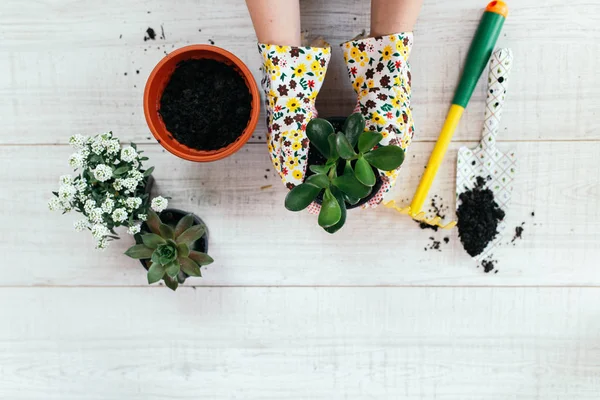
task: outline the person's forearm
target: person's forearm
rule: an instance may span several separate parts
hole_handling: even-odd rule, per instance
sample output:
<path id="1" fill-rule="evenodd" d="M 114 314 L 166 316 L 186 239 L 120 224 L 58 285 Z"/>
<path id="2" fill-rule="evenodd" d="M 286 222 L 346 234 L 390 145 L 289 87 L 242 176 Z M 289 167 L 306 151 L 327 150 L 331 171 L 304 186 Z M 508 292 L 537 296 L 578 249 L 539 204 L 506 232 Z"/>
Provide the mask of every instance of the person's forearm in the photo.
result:
<path id="1" fill-rule="evenodd" d="M 301 39 L 300 24 L 300 17 L 299 0 L 246 0 L 247 6 L 251 16 L 256 33 L 259 42 L 279 45 L 300 46 Z"/>
<path id="2" fill-rule="evenodd" d="M 371 36 L 383 36 L 401 32 L 412 31 L 418 17 L 422 4 L 422 0 L 372 0 L 371 9 Z"/>

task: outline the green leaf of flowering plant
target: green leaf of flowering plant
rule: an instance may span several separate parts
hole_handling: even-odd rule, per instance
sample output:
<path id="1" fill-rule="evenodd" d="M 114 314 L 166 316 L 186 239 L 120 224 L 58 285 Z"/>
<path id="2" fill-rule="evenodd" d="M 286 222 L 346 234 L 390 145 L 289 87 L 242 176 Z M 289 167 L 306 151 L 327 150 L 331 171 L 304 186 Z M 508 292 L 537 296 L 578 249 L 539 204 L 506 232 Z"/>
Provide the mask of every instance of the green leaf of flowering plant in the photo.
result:
<path id="1" fill-rule="evenodd" d="M 364 185 L 371 187 L 375 185 L 376 181 L 376 177 L 370 164 L 361 156 L 357 159 L 354 170 L 355 172 L 355 176 L 359 182 L 360 182 Z"/>
<path id="2" fill-rule="evenodd" d="M 391 171 L 396 169 L 404 162 L 404 152 L 399 146 L 383 146 L 365 154 L 364 155 L 365 160 L 369 162 L 373 166 L 383 171 Z"/>
<path id="3" fill-rule="evenodd" d="M 148 247 L 143 244 L 138 244 L 129 248 L 124 254 L 134 259 L 150 259 L 154 250 Z"/>
<path id="4" fill-rule="evenodd" d="M 155 168 L 156 167 L 152 167 L 148 168 L 145 172 L 144 170 L 143 176 L 145 177 L 149 177 L 153 172 Z"/>
<path id="5" fill-rule="evenodd" d="M 358 148 L 361 153 L 366 153 L 379 143 L 383 139 L 383 135 L 381 133 L 370 131 L 364 131 L 360 136 L 358 142 Z"/>
<path id="6" fill-rule="evenodd" d="M 128 165 L 124 165 L 122 166 L 117 168 L 113 170 L 113 175 L 117 176 L 121 176 L 129 171 L 129 169 L 130 169 Z"/>
<path id="7" fill-rule="evenodd" d="M 343 130 L 346 137 L 352 148 L 356 146 L 359 138 L 361 134 L 365 131 L 366 122 L 364 116 L 360 113 L 354 113 L 347 118 L 344 124 Z"/>
<path id="8" fill-rule="evenodd" d="M 185 243 L 188 247 L 192 247 L 195 242 L 203 236 L 205 232 L 205 227 L 200 224 L 199 225 L 195 225 L 189 228 L 180 235 L 176 240 L 177 244 Z"/>
<path id="9" fill-rule="evenodd" d="M 158 263 L 151 263 L 147 274 L 148 283 L 151 284 L 155 283 L 161 280 L 165 274 L 165 267 Z"/>
<path id="10" fill-rule="evenodd" d="M 342 132 L 336 134 L 336 148 L 338 153 L 340 157 L 346 160 L 350 159 L 356 156 L 356 153 L 347 138 Z"/>
<path id="11" fill-rule="evenodd" d="M 144 244 L 148 247 L 152 249 L 156 249 L 159 245 L 167 243 L 166 242 L 166 240 L 160 236 L 156 234 L 152 233 L 147 233 L 149 234 L 143 234 L 141 237 Z"/>
<path id="12" fill-rule="evenodd" d="M 333 226 L 339 222 L 341 218 L 342 213 L 340 205 L 335 197 L 332 193 L 330 189 L 326 189 L 324 194 L 320 214 L 319 212 L 318 222 L 321 227 L 326 228 Z"/>
<path id="13" fill-rule="evenodd" d="M 329 121 L 318 118 L 313 119 L 307 124 L 306 131 L 307 136 L 313 146 L 326 158 L 328 158 L 330 154 L 330 147 L 328 139 L 331 134 L 335 131 L 333 127 Z"/>
<path id="14" fill-rule="evenodd" d="M 311 204 L 322 190 L 321 188 L 312 184 L 308 183 L 304 183 L 295 187 L 290 191 L 288 193 L 285 199 L 285 208 L 290 211 L 297 212 L 303 210 Z"/>

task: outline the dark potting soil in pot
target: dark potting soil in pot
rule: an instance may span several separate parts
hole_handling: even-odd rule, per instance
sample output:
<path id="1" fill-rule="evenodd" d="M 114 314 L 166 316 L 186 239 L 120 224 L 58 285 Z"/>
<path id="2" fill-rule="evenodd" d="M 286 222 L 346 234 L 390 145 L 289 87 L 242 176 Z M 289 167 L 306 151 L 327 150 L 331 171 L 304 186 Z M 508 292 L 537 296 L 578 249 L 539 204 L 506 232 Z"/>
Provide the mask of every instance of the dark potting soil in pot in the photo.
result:
<path id="1" fill-rule="evenodd" d="M 504 211 L 500 209 L 498 205 L 495 201 L 493 192 L 489 189 L 485 188 L 485 179 L 482 177 L 478 177 L 474 188 L 465 192 L 461 193 L 459 197 L 460 205 L 457 211 L 459 237 L 464 247 L 468 254 L 474 257 L 482 253 L 489 243 L 495 238 L 498 233 L 497 229 L 499 221 L 503 220 L 505 216 Z"/>
<path id="2" fill-rule="evenodd" d="M 309 146 L 307 165 L 306 178 L 315 174 L 308 168 L 312 165 L 325 165 L 327 161 L 326 159 L 316 148 Z M 346 204 L 346 209 L 352 209 L 360 207 L 365 204 L 377 194 L 381 188 L 383 184 L 379 171 L 375 168 L 373 168 L 376 178 L 376 182 L 372 189 L 372 193 L 354 205 Z M 346 118 L 341 117 L 326 118 L 333 126 L 336 132 L 342 131 Z M 342 175 L 344 171 L 344 163 L 339 163 L 337 170 L 338 175 Z M 320 193 L 315 200 L 316 203 L 321 204 L 323 199 L 323 193 Z"/>
<path id="3" fill-rule="evenodd" d="M 174 71 L 161 97 L 159 112 L 167 129 L 179 143 L 198 150 L 215 150 L 223 148 L 234 142 L 244 131 L 250 118 L 252 96 L 242 76 L 232 67 L 224 63 L 208 59 L 192 59 L 180 62 Z"/>

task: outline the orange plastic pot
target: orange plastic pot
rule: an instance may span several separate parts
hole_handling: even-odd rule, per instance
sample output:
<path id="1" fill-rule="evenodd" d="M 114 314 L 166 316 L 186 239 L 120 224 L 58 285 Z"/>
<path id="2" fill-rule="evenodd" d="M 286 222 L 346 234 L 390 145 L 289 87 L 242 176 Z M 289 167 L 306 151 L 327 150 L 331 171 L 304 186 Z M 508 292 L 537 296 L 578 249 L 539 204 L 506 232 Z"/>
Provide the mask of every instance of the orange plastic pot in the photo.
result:
<path id="1" fill-rule="evenodd" d="M 144 112 L 147 123 L 152 134 L 163 147 L 174 155 L 187 160 L 199 162 L 209 162 L 219 160 L 231 155 L 240 149 L 249 139 L 252 135 L 258 122 L 260 111 L 260 97 L 257 85 L 251 72 L 241 60 L 231 53 L 216 46 L 204 45 L 193 45 L 181 48 L 171 53 L 160 61 L 149 76 L 144 93 Z M 176 141 L 168 131 L 159 113 L 160 103 L 163 92 L 179 62 L 190 59 L 212 59 L 229 65 L 238 71 L 243 78 L 251 94 L 252 100 L 250 117 L 247 125 L 236 141 L 221 149 L 204 151 L 191 148 Z"/>

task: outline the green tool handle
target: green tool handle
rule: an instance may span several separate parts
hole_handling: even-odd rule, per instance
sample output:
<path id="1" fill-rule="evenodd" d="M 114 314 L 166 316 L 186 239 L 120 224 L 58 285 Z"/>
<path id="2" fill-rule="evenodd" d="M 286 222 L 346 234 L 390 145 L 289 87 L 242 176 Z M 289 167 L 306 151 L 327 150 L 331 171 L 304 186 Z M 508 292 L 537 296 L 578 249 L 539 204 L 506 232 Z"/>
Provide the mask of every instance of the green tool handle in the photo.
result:
<path id="1" fill-rule="evenodd" d="M 468 53 L 461 79 L 455 93 L 452 103 L 461 107 L 466 108 L 478 81 L 491 55 L 501 31 L 508 12 L 508 6 L 502 1 L 492 1 L 487 7 L 481 19 Z"/>

